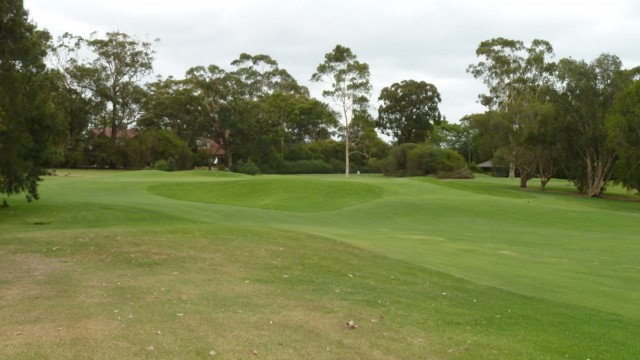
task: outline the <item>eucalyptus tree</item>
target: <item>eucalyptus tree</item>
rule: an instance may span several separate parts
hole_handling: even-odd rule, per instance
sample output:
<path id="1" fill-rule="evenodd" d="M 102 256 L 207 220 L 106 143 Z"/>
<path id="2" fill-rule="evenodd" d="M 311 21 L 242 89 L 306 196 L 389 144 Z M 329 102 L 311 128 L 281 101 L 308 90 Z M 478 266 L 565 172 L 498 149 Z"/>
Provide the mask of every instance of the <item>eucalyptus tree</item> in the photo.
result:
<path id="1" fill-rule="evenodd" d="M 312 141 L 328 139 L 332 128 L 338 126 L 335 114 L 326 105 L 319 101 L 300 94 L 277 92 L 267 96 L 260 101 L 261 125 L 261 132 L 263 136 L 263 142 L 271 137 L 273 142 L 279 143 L 279 153 L 280 160 L 285 160 L 285 149 L 287 144 L 298 144 Z"/>
<path id="2" fill-rule="evenodd" d="M 589 63 L 582 60 L 566 59 L 560 60 L 558 68 L 557 102 L 564 120 L 562 124 L 562 139 L 563 153 L 570 158 L 565 160 L 566 169 L 579 191 L 584 192 L 592 198 L 601 195 L 611 177 L 616 159 L 616 150 L 607 140 L 608 136 L 605 121 L 608 113 L 612 110 L 616 96 L 628 85 L 631 79 L 628 72 L 623 71 L 621 61 L 616 55 L 602 54 Z M 571 157 L 581 159 L 581 163 L 571 162 Z"/>
<path id="3" fill-rule="evenodd" d="M 61 65 L 65 72 L 81 92 L 91 99 L 95 107 L 95 112 L 92 116 L 93 126 L 104 129 L 110 129 L 110 138 L 115 139 L 120 131 L 124 131 L 137 120 L 140 114 L 140 104 L 144 101 L 145 94 L 143 83 L 152 73 L 155 54 L 153 43 L 138 40 L 124 32 L 106 32 L 105 37 L 99 37 L 95 31 L 88 38 L 67 34 L 60 38 L 57 47 L 75 56 L 68 57 Z M 79 58 L 84 54 L 90 54 L 90 59 Z"/>
<path id="4" fill-rule="evenodd" d="M 394 137 L 396 144 L 409 143 L 420 143 L 426 140 L 430 131 L 436 126 L 442 123 L 443 117 L 437 105 L 441 102 L 441 96 L 435 85 L 423 81 L 405 80 L 399 83 L 395 83 L 388 87 L 383 88 L 378 99 L 382 103 L 378 110 L 378 117 L 377 128 Z"/>
<path id="5" fill-rule="evenodd" d="M 526 182 L 534 173 L 536 158 L 528 146 L 526 139 L 530 131 L 539 127 L 534 124 L 540 120 L 538 108 L 545 105 L 548 101 L 545 89 L 549 88 L 553 82 L 556 64 L 548 60 L 553 54 L 553 49 L 550 43 L 544 40 L 534 39 L 528 47 L 521 41 L 502 38 L 495 38 L 480 43 L 475 54 L 483 60 L 471 65 L 466 70 L 477 78 L 481 79 L 488 89 L 488 94 L 481 94 L 479 98 L 481 103 L 496 114 L 495 120 L 504 122 L 503 126 L 506 148 L 502 152 L 508 155 L 510 166 L 510 177 L 514 177 L 516 166 L 521 172 L 521 187 L 526 187 Z"/>
<path id="6" fill-rule="evenodd" d="M 58 109 L 52 100 L 56 89 L 56 75 L 52 72 L 46 70 L 45 61 L 50 36 L 46 31 L 40 30 L 31 22 L 21 0 L 0 2 L 0 70 L 0 193 L 3 207 L 7 206 L 7 197 L 13 194 L 24 193 L 29 201 L 40 198 L 37 190 L 38 182 L 46 167 L 52 163 L 63 138 L 63 124 Z"/>
<path id="7" fill-rule="evenodd" d="M 278 62 L 269 56 L 264 54 L 252 55 L 243 52 L 239 57 L 230 64 L 236 68 L 231 73 L 240 80 L 253 128 L 254 133 L 246 132 L 243 142 L 243 155 L 259 162 L 263 166 L 274 167 L 284 159 L 285 143 L 291 143 L 292 137 L 290 133 L 293 123 L 299 122 L 300 116 L 297 109 L 309 100 L 309 93 L 307 88 L 299 85 L 295 78 L 287 71 L 279 66 Z"/>
<path id="8" fill-rule="evenodd" d="M 264 54 L 252 55 L 243 52 L 239 57 L 230 64 L 237 68 L 233 73 L 241 80 L 245 87 L 247 97 L 251 99 L 259 99 L 274 93 L 297 94 L 308 95 L 308 90 L 304 87 L 299 85 L 293 76 L 292 76 L 284 69 L 280 68 L 278 62 L 269 56 Z"/>
<path id="9" fill-rule="evenodd" d="M 170 130 L 189 145 L 192 150 L 197 147 L 197 139 L 206 132 L 206 121 L 202 114 L 201 100 L 185 80 L 180 80 L 170 77 L 147 84 L 147 95 L 142 105 L 143 114 L 139 119 L 137 125 L 143 129 Z"/>
<path id="10" fill-rule="evenodd" d="M 333 50 L 325 55 L 325 59 L 317 68 L 311 78 L 312 82 L 322 82 L 329 85 L 329 89 L 323 91 L 323 96 L 331 100 L 336 110 L 342 116 L 345 145 L 345 176 L 349 177 L 350 166 L 349 162 L 351 149 L 350 125 L 355 113 L 365 110 L 368 105 L 372 87 L 370 83 L 370 73 L 368 64 L 360 62 L 350 49 L 338 44 Z"/>
<path id="11" fill-rule="evenodd" d="M 609 143 L 616 151 L 618 159 L 614 173 L 616 180 L 628 189 L 634 190 L 640 194 L 640 80 L 636 80 L 619 94 L 614 102 L 612 110 L 605 120 L 607 128 Z"/>
<path id="12" fill-rule="evenodd" d="M 350 125 L 350 132 L 352 148 L 351 154 L 356 156 L 352 159 L 355 164 L 360 166 L 368 164 L 372 158 L 376 158 L 380 159 L 386 157 L 389 148 L 379 136 L 376 130 L 376 120 L 368 111 L 364 110 L 355 112 Z"/>
<path id="13" fill-rule="evenodd" d="M 225 152 L 228 167 L 233 166 L 234 144 L 234 137 L 238 131 L 245 116 L 247 100 L 242 91 L 241 80 L 236 76 L 215 65 L 209 65 L 208 67 L 200 66 L 193 67 L 186 72 L 185 82 L 198 99 L 198 111 L 207 124 L 206 129 L 203 134 L 212 138 Z"/>

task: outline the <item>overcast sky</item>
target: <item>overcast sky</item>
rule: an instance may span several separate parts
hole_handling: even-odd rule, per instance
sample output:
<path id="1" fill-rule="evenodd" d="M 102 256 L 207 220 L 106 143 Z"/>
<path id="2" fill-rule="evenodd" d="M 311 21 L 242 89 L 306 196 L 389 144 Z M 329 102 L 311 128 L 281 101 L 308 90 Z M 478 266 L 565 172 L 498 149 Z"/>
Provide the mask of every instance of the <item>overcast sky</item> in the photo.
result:
<path id="1" fill-rule="evenodd" d="M 527 2 L 510 0 L 367 0 L 179 0 L 23 0 L 33 22 L 57 36 L 65 32 L 87 37 L 91 32 L 122 31 L 141 40 L 161 39 L 157 47 L 157 58 L 154 66 L 156 74 L 181 78 L 189 67 L 214 64 L 231 71 L 230 63 L 242 53 L 269 55 L 294 76 L 301 85 L 309 86 L 314 96 L 320 98 L 321 86 L 310 83 L 309 79 L 326 54 L 339 44 L 350 48 L 361 61 L 369 64 L 374 87 L 372 97 L 374 108 L 381 89 L 395 82 L 411 79 L 435 84 L 442 96 L 441 112 L 453 123 L 465 115 L 485 111 L 477 102 L 477 95 L 485 90 L 481 83 L 466 72 L 467 65 L 476 62 L 475 50 L 481 41 L 499 37 L 521 40 L 527 43 L 536 38 L 549 41 L 554 47 L 556 59 L 568 57 L 590 61 L 604 52 L 618 55 L 626 68 L 640 66 L 640 0 L 536 0 Z"/>

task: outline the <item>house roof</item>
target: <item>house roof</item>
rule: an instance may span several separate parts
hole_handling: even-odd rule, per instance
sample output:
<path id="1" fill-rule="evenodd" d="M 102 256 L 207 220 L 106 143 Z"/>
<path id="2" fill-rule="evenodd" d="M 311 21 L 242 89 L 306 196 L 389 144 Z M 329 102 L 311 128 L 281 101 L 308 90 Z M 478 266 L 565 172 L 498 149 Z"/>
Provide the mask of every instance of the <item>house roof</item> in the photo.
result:
<path id="1" fill-rule="evenodd" d="M 481 168 L 485 167 L 488 168 L 493 168 L 493 163 L 491 159 L 488 160 L 478 164 L 476 165 Z"/>
<path id="2" fill-rule="evenodd" d="M 214 141 L 210 141 L 209 144 L 210 144 L 209 149 L 213 155 L 226 155 L 226 153 L 224 149 L 216 142 Z"/>

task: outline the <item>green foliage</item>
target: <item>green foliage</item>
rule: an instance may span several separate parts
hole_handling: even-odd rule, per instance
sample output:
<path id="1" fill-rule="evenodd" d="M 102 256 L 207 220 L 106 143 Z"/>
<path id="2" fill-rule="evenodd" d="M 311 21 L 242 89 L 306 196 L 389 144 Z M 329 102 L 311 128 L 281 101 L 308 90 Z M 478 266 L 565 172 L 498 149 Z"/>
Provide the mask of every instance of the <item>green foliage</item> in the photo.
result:
<path id="1" fill-rule="evenodd" d="M 366 63 L 362 63 L 357 60 L 357 56 L 348 48 L 340 45 L 337 45 L 332 52 L 325 54 L 325 60 L 317 67 L 316 72 L 311 76 L 311 81 L 316 82 L 325 82 L 329 84 L 330 88 L 323 91 L 323 96 L 330 99 L 337 105 L 336 112 L 340 113 L 343 120 L 343 126 L 345 145 L 345 175 L 349 176 L 350 166 L 351 138 L 350 134 L 351 126 L 351 122 L 357 112 L 366 109 L 366 105 L 368 104 L 372 86 L 370 82 L 370 74 L 369 67 Z"/>
<path id="2" fill-rule="evenodd" d="M 160 171 L 169 171 L 169 168 L 168 161 L 163 159 L 161 159 L 154 162 L 154 169 Z"/>
<path id="3" fill-rule="evenodd" d="M 46 31 L 39 30 L 28 19 L 28 12 L 24 9 L 22 1 L 0 1 L 0 163 L 0 193 L 6 206 L 6 197 L 13 194 L 24 193 L 29 201 L 39 198 L 38 183 L 46 168 L 56 159 L 51 156 L 58 153 L 64 137 L 64 123 L 60 114 L 60 110 L 53 101 L 56 85 L 55 73 L 46 71 L 44 61 L 50 36 Z"/>
<path id="4" fill-rule="evenodd" d="M 146 130 L 139 133 L 137 136 L 127 143 L 127 149 L 131 163 L 134 167 L 141 168 L 148 164 L 154 163 L 159 160 L 163 159 L 167 160 L 172 158 L 176 169 L 182 170 L 191 168 L 194 160 L 194 156 L 191 152 L 186 142 L 178 137 L 175 133 L 167 130 Z"/>
<path id="5" fill-rule="evenodd" d="M 170 130 L 186 143 L 191 149 L 196 147 L 198 137 L 206 133 L 210 125 L 206 123 L 207 117 L 203 115 L 203 109 L 198 96 L 188 84 L 186 80 L 178 80 L 171 77 L 147 84 L 147 93 L 142 106 L 144 111 L 142 116 L 137 120 L 137 124 L 141 129 Z"/>
<path id="6" fill-rule="evenodd" d="M 163 171 L 168 172 L 173 172 L 177 170 L 178 170 L 178 168 L 175 160 L 171 157 L 167 158 L 169 159 L 160 159 L 156 161 L 155 161 L 153 165 L 155 170 Z"/>
<path id="7" fill-rule="evenodd" d="M 167 171 L 170 172 L 176 171 L 178 168 L 175 160 L 173 157 L 169 157 L 167 160 Z"/>
<path id="8" fill-rule="evenodd" d="M 406 143 L 393 147 L 383 165 L 383 171 L 386 176 L 415 176 L 434 175 L 440 172 L 451 173 L 460 170 L 465 169 L 466 163 L 463 157 L 455 151 L 450 149 L 443 149 L 427 143 L 420 144 Z"/>
<path id="9" fill-rule="evenodd" d="M 417 176 L 437 174 L 439 172 L 451 172 L 464 169 L 466 165 L 464 158 L 454 150 L 448 149 L 444 149 L 428 144 L 422 144 L 408 152 L 406 169 L 409 176 Z"/>
<path id="10" fill-rule="evenodd" d="M 238 161 L 235 165 L 235 172 L 250 175 L 256 175 L 260 174 L 260 168 L 250 159 L 245 162 L 242 160 Z"/>
<path id="11" fill-rule="evenodd" d="M 405 143 L 396 146 L 391 149 L 388 156 L 382 163 L 382 168 L 384 175 L 391 176 L 407 176 L 408 155 L 411 150 L 415 149 L 419 145 L 411 143 Z"/>
<path id="12" fill-rule="evenodd" d="M 300 160 L 298 161 L 285 161 L 280 164 L 277 169 L 277 173 L 282 174 L 329 174 L 334 172 L 332 166 L 326 162 L 322 160 Z"/>
<path id="13" fill-rule="evenodd" d="M 124 144 L 116 142 L 112 139 L 103 134 L 97 136 L 92 133 L 88 136 L 85 158 L 88 164 L 101 168 L 111 168 L 124 167 L 127 156 L 127 151 Z"/>
<path id="14" fill-rule="evenodd" d="M 141 84 L 142 79 L 152 73 L 155 53 L 152 43 L 138 40 L 125 33 L 116 31 L 105 33 L 104 37 L 99 37 L 98 33 L 93 32 L 88 39 L 66 33 L 59 40 L 57 48 L 71 54 L 85 53 L 90 54 L 93 58 L 82 59 L 69 57 L 63 65 L 63 70 L 73 83 L 75 89 L 79 92 L 86 93 L 89 101 L 93 104 L 91 118 L 95 120 L 93 126 L 100 129 L 110 129 L 110 137 L 115 140 L 118 136 L 118 132 L 123 131 L 135 122 L 139 109 L 145 99 L 146 93 Z"/>
<path id="15" fill-rule="evenodd" d="M 619 94 L 616 99 L 611 112 L 606 119 L 606 123 L 608 135 L 608 142 L 616 151 L 618 158 L 615 170 L 615 181 L 630 189 L 640 193 L 640 135 L 640 92 L 640 81 L 636 80 L 635 82 Z"/>
<path id="16" fill-rule="evenodd" d="M 561 133 L 560 142 L 565 160 L 565 170 L 574 182 L 579 190 L 584 190 L 589 197 L 596 197 L 602 194 L 613 171 L 616 158 L 615 150 L 608 141 L 608 137 L 605 120 L 612 108 L 616 97 L 629 83 L 631 74 L 624 72 L 619 58 L 613 55 L 603 54 L 589 63 L 572 59 L 563 59 L 559 62 L 557 75 L 561 85 L 556 101 L 562 109 L 559 128 Z"/>
<path id="17" fill-rule="evenodd" d="M 479 95 L 480 102 L 491 110 L 503 111 L 508 112 L 513 103 L 519 101 L 523 95 L 527 97 L 529 92 L 547 84 L 550 79 L 550 75 L 555 71 L 555 63 L 547 61 L 547 57 L 553 56 L 553 48 L 550 43 L 544 40 L 534 39 L 528 47 L 521 41 L 508 39 L 499 37 L 481 42 L 476 50 L 476 55 L 484 60 L 468 66 L 467 71 L 477 78 L 481 79 L 488 89 L 490 94 Z"/>
<path id="18" fill-rule="evenodd" d="M 377 127 L 393 137 L 396 144 L 407 143 L 419 143 L 424 142 L 434 126 L 438 125 L 444 120 L 437 105 L 441 102 L 441 97 L 435 85 L 423 81 L 405 80 L 400 83 L 395 83 L 388 87 L 383 88 L 378 99 L 382 104 L 378 110 L 378 120 Z"/>
<path id="19" fill-rule="evenodd" d="M 473 179 L 476 177 L 475 176 L 471 170 L 467 169 L 456 169 L 458 170 L 448 171 L 438 171 L 435 176 L 439 179 Z"/>

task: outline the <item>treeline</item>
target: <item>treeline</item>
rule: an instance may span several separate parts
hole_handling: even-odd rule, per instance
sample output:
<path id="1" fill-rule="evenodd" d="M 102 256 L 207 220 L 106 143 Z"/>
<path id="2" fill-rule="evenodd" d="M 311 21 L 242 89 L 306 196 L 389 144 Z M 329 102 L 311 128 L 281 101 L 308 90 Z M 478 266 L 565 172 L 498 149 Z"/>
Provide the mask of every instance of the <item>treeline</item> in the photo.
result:
<path id="1" fill-rule="evenodd" d="M 3 197 L 24 191 L 30 198 L 37 198 L 37 181 L 47 167 L 141 168 L 155 166 L 164 169 L 187 169 L 196 166 L 215 166 L 251 173 L 366 172 L 379 171 L 392 176 L 436 175 L 468 178 L 460 169 L 493 158 L 493 166 L 508 168 L 511 176 L 519 175 L 523 188 L 532 177 L 540 178 L 542 189 L 553 176 L 571 179 L 579 191 L 590 196 L 600 196 L 611 179 L 640 192 L 640 86 L 637 69 L 624 69 L 618 56 L 605 54 L 589 62 L 569 58 L 554 62 L 552 44 L 539 39 L 526 46 L 522 41 L 499 38 L 482 42 L 477 49 L 478 61 L 466 70 L 486 85 L 489 91 L 478 98 L 488 111 L 466 116 L 457 123 L 449 123 L 438 109 L 442 98 L 434 84 L 408 79 L 383 88 L 378 97 L 377 116 L 372 115 L 372 90 L 369 67 L 347 48 L 339 45 L 326 55 L 309 79 L 324 85 L 323 100 L 317 100 L 269 55 L 241 54 L 226 67 L 213 64 L 193 66 L 181 77 L 153 77 L 155 45 L 120 32 L 95 33 L 86 38 L 67 33 L 55 40 L 31 23 L 21 1 L 0 3 L 0 181 L 0 193 Z M 383 141 L 379 134 L 387 135 L 393 144 Z"/>
<path id="2" fill-rule="evenodd" d="M 142 84 L 152 72 L 153 44 L 136 40 L 124 33 L 113 32 L 100 39 L 95 33 L 88 40 L 68 33 L 56 41 L 55 47 L 56 71 L 60 74 L 69 111 L 66 116 L 70 125 L 64 152 L 63 166 L 136 167 L 150 166 L 159 159 L 173 158 L 181 169 L 210 164 L 212 155 L 209 139 L 222 151 L 220 167 L 232 168 L 238 160 L 256 163 L 261 172 L 278 172 L 285 167 L 285 161 L 322 160 L 336 171 L 344 171 L 345 164 L 341 158 L 341 142 L 335 133 L 339 129 L 338 116 L 328 105 L 310 96 L 308 89 L 302 86 L 270 56 L 242 54 L 230 64 L 233 69 L 227 70 L 217 65 L 197 66 L 188 69 L 182 78 L 161 78 Z M 367 162 L 374 154 L 380 156 L 386 152 L 386 144 L 377 137 L 374 120 L 363 113 L 350 122 L 350 131 L 359 135 L 353 146 L 356 169 L 367 167 Z M 80 59 L 75 55 L 80 53 L 94 56 L 87 59 Z M 185 156 L 189 150 L 194 156 Z"/>
<path id="3" fill-rule="evenodd" d="M 347 48 L 339 45 L 328 53 L 311 76 L 311 81 L 326 84 L 322 101 L 311 97 L 309 91 L 268 55 L 241 54 L 226 67 L 214 64 L 193 66 L 181 77 L 154 77 L 155 43 L 137 39 L 123 32 L 93 33 L 88 38 L 67 33 L 55 39 L 32 23 L 21 1 L 1 3 L 0 92 L 4 95 L 0 107 L 0 192 L 6 205 L 6 197 L 23 191 L 31 198 L 38 198 L 37 182 L 48 168 L 66 167 L 190 169 L 194 166 L 210 166 L 254 173 L 363 172 L 382 171 L 391 146 L 380 138 L 378 130 L 399 140 L 424 141 L 434 125 L 446 124 L 438 109 L 440 95 L 434 85 L 411 80 L 391 85 L 380 94 L 380 119 L 371 115 L 371 90 L 369 67 Z"/>
<path id="4" fill-rule="evenodd" d="M 462 122 L 472 133 L 474 159 L 493 158 L 494 164 L 508 168 L 512 177 L 517 170 L 522 187 L 526 187 L 526 181 L 534 177 L 539 177 L 542 189 L 553 176 L 571 179 L 580 193 L 593 197 L 601 195 L 610 181 L 615 180 L 631 190 L 640 191 L 640 67 L 624 70 L 621 60 L 616 55 L 602 54 L 590 62 L 568 58 L 553 62 L 553 49 L 549 41 L 535 40 L 526 46 L 522 41 L 498 38 L 482 42 L 477 49 L 478 62 L 469 66 L 467 71 L 487 85 L 488 93 L 480 95 L 480 102 L 488 108 L 486 113 L 467 116 Z"/>

